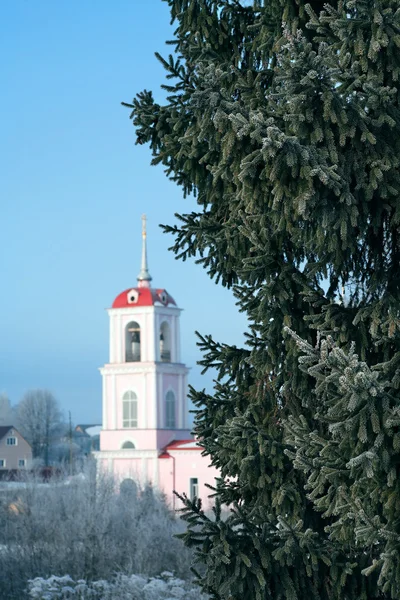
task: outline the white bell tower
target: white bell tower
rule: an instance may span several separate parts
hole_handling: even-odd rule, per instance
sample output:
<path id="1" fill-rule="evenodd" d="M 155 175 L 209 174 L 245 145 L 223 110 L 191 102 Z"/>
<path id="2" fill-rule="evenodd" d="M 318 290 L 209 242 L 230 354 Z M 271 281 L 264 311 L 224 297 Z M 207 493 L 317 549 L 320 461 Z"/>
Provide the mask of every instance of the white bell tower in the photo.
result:
<path id="1" fill-rule="evenodd" d="M 181 361 L 179 320 L 181 311 L 170 294 L 164 289 L 152 288 L 147 259 L 146 232 L 146 217 L 142 216 L 142 260 L 137 286 L 125 290 L 117 296 L 108 312 L 110 319 L 109 362 L 100 370 L 103 382 L 103 427 L 100 439 L 100 450 L 108 454 L 127 450 L 145 452 L 150 452 L 149 457 L 162 450 L 171 441 L 189 438 L 187 395 L 187 368 Z"/>

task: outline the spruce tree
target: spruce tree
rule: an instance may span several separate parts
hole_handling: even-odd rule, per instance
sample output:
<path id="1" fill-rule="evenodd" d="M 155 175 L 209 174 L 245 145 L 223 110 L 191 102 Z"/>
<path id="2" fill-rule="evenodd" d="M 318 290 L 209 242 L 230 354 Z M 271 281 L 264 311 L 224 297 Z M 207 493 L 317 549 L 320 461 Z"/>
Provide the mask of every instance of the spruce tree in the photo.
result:
<path id="1" fill-rule="evenodd" d="M 195 433 L 221 474 L 215 493 L 214 517 L 205 516 L 199 502 L 186 500 L 184 515 L 189 525 L 184 541 L 196 547 L 198 560 L 206 565 L 197 578 L 205 591 L 220 600 L 361 600 L 400 597 L 400 405 L 399 287 L 400 283 L 400 115 L 399 111 L 400 11 L 398 0 L 351 0 L 305 3 L 301 0 L 256 0 L 252 3 L 236 0 L 167 0 L 176 30 L 169 59 L 156 55 L 167 71 L 167 100 L 158 104 L 150 91 L 139 93 L 130 106 L 138 144 L 150 144 L 154 164 L 162 163 L 168 176 L 198 201 L 198 211 L 177 216 L 180 225 L 164 227 L 176 237 L 173 249 L 179 259 L 195 257 L 213 279 L 232 289 L 239 307 L 249 318 L 246 347 L 238 348 L 213 339 L 202 331 L 203 369 L 216 368 L 218 373 L 213 395 L 191 389 L 196 410 Z M 228 519 L 221 511 L 230 508 Z"/>

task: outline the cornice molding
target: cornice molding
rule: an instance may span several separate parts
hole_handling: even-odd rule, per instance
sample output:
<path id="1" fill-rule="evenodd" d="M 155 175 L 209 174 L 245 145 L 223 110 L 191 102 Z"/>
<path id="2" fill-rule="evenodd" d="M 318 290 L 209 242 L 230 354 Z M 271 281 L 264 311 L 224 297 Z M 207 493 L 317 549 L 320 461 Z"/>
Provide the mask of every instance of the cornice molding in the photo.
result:
<path id="1" fill-rule="evenodd" d="M 169 443 L 172 443 L 172 441 L 186 441 L 190 438 L 191 432 L 190 428 L 180 428 L 172 429 L 165 427 L 137 427 L 133 428 L 117 428 L 113 429 L 109 428 L 105 428 L 101 430 L 101 433 L 108 432 L 123 432 L 127 433 L 132 432 L 139 432 L 143 431 L 148 432 L 152 432 L 167 431 L 171 432 L 171 438 Z M 185 433 L 185 437 L 181 438 L 176 438 L 176 432 Z"/>
<path id="2" fill-rule="evenodd" d="M 137 306 L 133 305 L 129 307 L 119 308 L 108 308 L 107 312 L 109 316 L 120 315 L 139 314 L 137 313 L 150 314 L 154 314 L 158 313 L 174 315 L 175 314 L 180 313 L 184 310 L 175 306 L 165 306 L 161 304 L 160 305 L 146 306 Z"/>
<path id="3" fill-rule="evenodd" d="M 179 363 L 170 363 L 156 362 L 152 363 L 136 362 L 134 363 L 109 363 L 98 369 L 102 375 L 132 374 L 153 373 L 184 375 L 187 375 L 190 370 L 186 365 Z"/>
<path id="4" fill-rule="evenodd" d="M 93 455 L 96 460 L 108 459 L 113 458 L 122 459 L 120 458 L 127 459 L 150 458 L 159 458 L 159 451 L 155 450 L 125 449 L 127 450 L 118 449 L 120 450 L 115 450 L 99 451 L 93 452 Z"/>

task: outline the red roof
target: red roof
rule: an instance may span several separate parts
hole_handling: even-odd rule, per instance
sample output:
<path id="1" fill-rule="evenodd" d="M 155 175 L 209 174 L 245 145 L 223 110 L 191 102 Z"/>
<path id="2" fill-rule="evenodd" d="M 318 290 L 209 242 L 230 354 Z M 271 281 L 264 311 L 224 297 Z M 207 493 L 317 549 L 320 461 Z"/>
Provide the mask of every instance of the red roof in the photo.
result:
<path id="1" fill-rule="evenodd" d="M 115 299 L 112 305 L 112 308 L 130 308 L 136 306 L 152 306 L 158 304 L 166 306 L 170 305 L 177 306 L 174 300 L 165 289 L 157 289 L 146 287 L 136 287 L 134 288 L 130 288 L 120 293 Z"/>
<path id="2" fill-rule="evenodd" d="M 187 440 L 174 440 L 163 449 L 163 451 L 159 457 L 161 459 L 166 459 L 171 458 L 171 455 L 167 452 L 171 451 L 175 451 L 180 450 L 185 451 L 189 450 L 190 451 L 202 451 L 203 449 L 200 445 L 199 447 L 197 440 L 193 439 Z"/>
<path id="3" fill-rule="evenodd" d="M 176 440 L 170 443 L 165 449 L 165 451 L 176 450 L 187 450 L 202 451 L 203 449 L 200 445 L 199 447 L 197 440 L 193 439 L 188 439 L 190 440 Z"/>

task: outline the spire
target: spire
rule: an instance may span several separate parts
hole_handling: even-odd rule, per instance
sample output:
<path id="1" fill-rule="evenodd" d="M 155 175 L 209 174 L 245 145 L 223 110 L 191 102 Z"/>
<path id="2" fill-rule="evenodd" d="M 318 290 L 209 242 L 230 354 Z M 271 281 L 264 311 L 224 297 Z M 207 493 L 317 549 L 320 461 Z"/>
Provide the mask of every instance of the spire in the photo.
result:
<path id="1" fill-rule="evenodd" d="M 150 282 L 152 279 L 148 270 L 147 257 L 147 248 L 146 239 L 147 235 L 146 228 L 146 215 L 142 215 L 142 254 L 141 269 L 139 274 L 137 278 L 139 283 L 139 287 L 150 287 Z"/>

